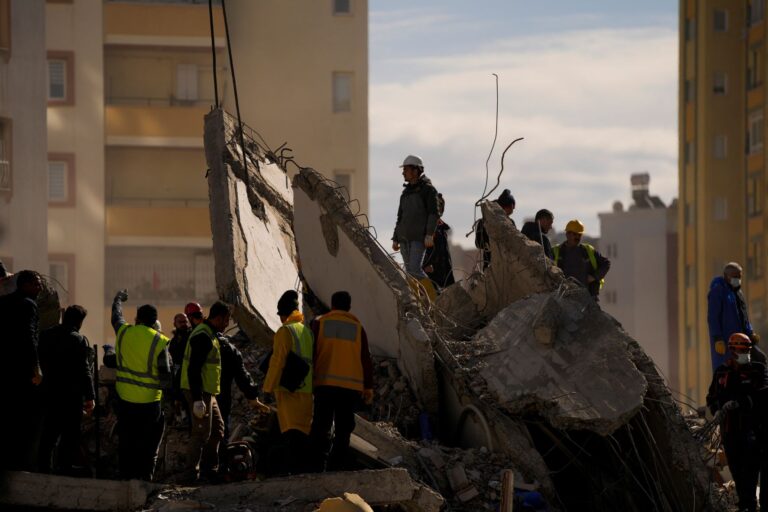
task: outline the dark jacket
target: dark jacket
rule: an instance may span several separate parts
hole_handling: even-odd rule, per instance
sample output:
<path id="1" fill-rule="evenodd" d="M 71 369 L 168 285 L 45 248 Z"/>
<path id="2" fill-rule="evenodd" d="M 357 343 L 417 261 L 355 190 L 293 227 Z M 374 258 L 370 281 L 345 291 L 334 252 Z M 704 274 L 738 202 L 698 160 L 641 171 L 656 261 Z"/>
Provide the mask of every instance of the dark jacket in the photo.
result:
<path id="1" fill-rule="evenodd" d="M 526 236 L 530 239 L 542 245 L 546 256 L 552 260 L 554 260 L 554 255 L 550 240 L 545 234 L 541 232 L 539 224 L 533 220 L 525 223 L 521 231 Z"/>
<path id="2" fill-rule="evenodd" d="M 203 383 L 202 376 L 202 370 L 209 353 L 213 346 L 212 341 L 205 332 L 201 332 L 190 337 L 188 342 L 190 346 L 190 359 L 187 370 L 188 381 L 193 401 L 202 400 L 203 392 L 202 387 Z M 205 321 L 215 334 L 216 330 L 206 319 Z"/>
<path id="3" fill-rule="evenodd" d="M 718 276 L 712 280 L 708 295 L 708 308 L 707 317 L 709 329 L 712 361 L 714 369 L 725 363 L 728 358 L 728 353 L 722 355 L 715 352 L 715 341 L 720 340 L 727 342 L 731 334 L 740 332 L 749 335 L 754 334 L 745 306 L 742 310 L 739 306 L 739 301 L 745 301 L 741 289 L 735 290 L 727 283 L 724 277 Z"/>
<path id="4" fill-rule="evenodd" d="M 610 268 L 610 261 L 595 250 L 594 254 L 597 265 L 597 270 L 593 267 L 588 255 L 586 247 L 582 244 L 572 248 L 563 243 L 559 247 L 559 255 L 557 263 L 567 277 L 573 277 L 585 286 L 593 297 L 597 297 L 600 289 L 600 280 L 604 279 Z M 586 281 L 591 274 L 595 279 L 591 284 Z"/>
<path id="5" fill-rule="evenodd" d="M 437 191 L 426 176 L 422 175 L 414 185 L 406 183 L 401 194 L 397 216 L 397 221 L 392 239 L 401 243 L 412 241 L 423 241 L 427 234 L 433 234 L 437 226 L 438 216 L 438 208 Z"/>
<path id="6" fill-rule="evenodd" d="M 446 287 L 454 283 L 455 281 L 452 269 L 452 262 L 450 253 L 447 232 L 452 228 L 440 220 L 434 235 L 434 247 L 426 249 L 423 265 L 424 268 L 431 266 L 432 270 L 426 272 L 429 278 L 440 288 Z"/>
<path id="7" fill-rule="evenodd" d="M 42 332 L 40 336 L 39 349 L 39 355 L 43 376 L 42 387 L 46 397 L 50 399 L 75 400 L 85 401 L 94 399 L 95 395 L 93 386 L 92 351 L 88 340 L 73 327 L 64 325 L 57 325 Z"/>
<path id="8" fill-rule="evenodd" d="M 216 398 L 222 415 L 226 420 L 231 410 L 232 394 L 232 383 L 235 382 L 248 401 L 258 397 L 259 388 L 246 368 L 244 363 L 242 354 L 232 343 L 227 336 L 219 333 L 217 336 L 220 344 L 221 362 L 220 393 Z"/>
<path id="9" fill-rule="evenodd" d="M 487 268 L 491 261 L 490 239 L 485 228 L 483 219 L 481 218 L 475 223 L 475 244 L 476 248 L 481 249 L 483 253 L 483 269 Z M 512 225 L 516 228 L 515 220 L 511 219 Z"/>
<path id="10" fill-rule="evenodd" d="M 31 384 L 35 368 L 39 367 L 38 352 L 39 330 L 39 321 L 38 306 L 34 300 L 26 297 L 17 290 L 10 294 L 0 297 L 0 323 L 3 327 L 0 336 L 4 352 L 3 359 L 6 363 L 4 368 L 0 375 L 0 382 L 5 382 L 16 385 L 20 383 Z"/>
<path id="11" fill-rule="evenodd" d="M 184 355 L 191 330 L 181 331 L 175 331 L 173 336 L 169 343 L 168 349 L 173 366 L 173 390 L 180 390 L 181 370 Z"/>
<path id="12" fill-rule="evenodd" d="M 760 435 L 763 439 L 766 432 L 766 412 L 768 388 L 768 372 L 762 363 L 753 362 L 737 367 L 724 364 L 716 368 L 706 399 L 708 407 L 713 414 L 722 408 L 728 401 L 736 401 L 739 405 L 737 409 L 728 412 L 721 429 L 726 436 L 749 432 L 753 432 Z"/>

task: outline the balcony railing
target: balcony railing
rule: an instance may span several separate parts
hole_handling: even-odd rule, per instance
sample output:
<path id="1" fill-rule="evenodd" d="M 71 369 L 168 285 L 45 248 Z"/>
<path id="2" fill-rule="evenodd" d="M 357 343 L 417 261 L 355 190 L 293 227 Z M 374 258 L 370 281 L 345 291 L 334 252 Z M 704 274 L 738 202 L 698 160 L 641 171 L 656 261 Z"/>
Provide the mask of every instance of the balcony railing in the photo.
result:
<path id="1" fill-rule="evenodd" d="M 110 96 L 105 99 L 105 105 L 123 105 L 146 106 L 208 106 L 216 104 L 214 98 L 201 98 L 193 100 L 183 99 L 179 99 L 173 96 L 165 97 L 146 97 L 138 96 L 134 97 L 116 96 Z"/>

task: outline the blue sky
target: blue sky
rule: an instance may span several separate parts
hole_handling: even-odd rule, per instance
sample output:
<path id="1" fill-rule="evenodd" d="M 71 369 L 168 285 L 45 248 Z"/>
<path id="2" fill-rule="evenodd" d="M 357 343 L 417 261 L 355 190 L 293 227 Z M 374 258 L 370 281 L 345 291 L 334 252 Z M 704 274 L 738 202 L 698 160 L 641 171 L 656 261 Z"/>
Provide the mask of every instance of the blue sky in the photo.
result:
<path id="1" fill-rule="evenodd" d="M 649 171 L 652 191 L 668 203 L 677 193 L 677 3 L 669 0 L 619 1 L 494 1 L 424 0 L 416 3 L 399 0 L 370 0 L 370 99 L 370 181 L 371 219 L 383 241 L 391 236 L 401 184 L 398 166 L 406 154 L 415 153 L 425 160 L 426 172 L 447 200 L 445 219 L 453 228 L 453 240 L 465 245 L 471 242 L 463 236 L 471 227 L 474 205 L 482 191 L 485 178 L 485 162 L 493 140 L 495 107 L 495 85 L 492 73 L 499 74 L 499 138 L 490 165 L 492 182 L 499 171 L 501 151 L 513 138 L 526 137 L 507 153 L 501 187 L 511 189 L 518 202 L 513 217 L 519 224 L 541 207 L 555 211 L 555 228 L 562 228 L 571 217 L 584 220 L 589 234 L 599 234 L 598 211 L 609 211 L 614 200 L 629 203 L 629 174 Z"/>

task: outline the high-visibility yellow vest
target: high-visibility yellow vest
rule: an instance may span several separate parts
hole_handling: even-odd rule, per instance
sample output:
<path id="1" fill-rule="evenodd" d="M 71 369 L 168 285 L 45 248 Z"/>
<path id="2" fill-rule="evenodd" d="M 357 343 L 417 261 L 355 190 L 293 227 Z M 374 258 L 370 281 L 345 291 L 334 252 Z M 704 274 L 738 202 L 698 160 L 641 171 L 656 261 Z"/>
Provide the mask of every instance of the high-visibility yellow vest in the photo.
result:
<path id="1" fill-rule="evenodd" d="M 581 243 L 580 246 L 583 246 L 586 250 L 590 263 L 594 271 L 597 272 L 598 266 L 595 254 L 595 248 L 591 244 L 585 243 Z M 557 266 L 560 258 L 560 250 L 562 244 L 556 246 L 553 248 L 554 256 L 554 264 Z M 600 290 L 604 286 L 605 280 L 600 278 Z"/>
<path id="2" fill-rule="evenodd" d="M 312 393 L 313 373 L 313 337 L 310 329 L 300 322 L 285 323 L 281 328 L 286 328 L 289 332 L 292 338 L 292 351 L 301 357 L 309 366 L 309 371 L 301 387 L 295 390 L 294 393 Z"/>
<path id="3" fill-rule="evenodd" d="M 220 346 L 219 341 L 212 329 L 204 321 L 197 326 L 193 330 L 190 334 L 185 350 L 181 371 L 181 388 L 187 390 L 191 389 L 189 384 L 188 371 L 191 352 L 191 341 L 193 337 L 201 333 L 205 334 L 211 341 L 212 347 L 207 356 L 202 368 L 202 390 L 212 395 L 218 395 L 220 391 L 221 361 Z"/>
<path id="4" fill-rule="evenodd" d="M 162 389 L 157 364 L 158 356 L 167 346 L 170 340 L 159 332 L 147 326 L 141 325 L 132 325 L 125 323 L 118 330 L 115 350 L 117 363 L 116 380 L 116 391 L 121 399 L 133 403 L 150 403 L 160 401 L 162 394 Z"/>
<path id="5" fill-rule="evenodd" d="M 358 319 L 350 313 L 333 309 L 330 313 L 319 317 L 318 334 L 315 351 L 314 378 L 313 382 L 315 386 L 335 386 L 360 391 L 364 390 L 363 370 L 361 359 L 362 343 L 361 339 L 362 327 Z"/>

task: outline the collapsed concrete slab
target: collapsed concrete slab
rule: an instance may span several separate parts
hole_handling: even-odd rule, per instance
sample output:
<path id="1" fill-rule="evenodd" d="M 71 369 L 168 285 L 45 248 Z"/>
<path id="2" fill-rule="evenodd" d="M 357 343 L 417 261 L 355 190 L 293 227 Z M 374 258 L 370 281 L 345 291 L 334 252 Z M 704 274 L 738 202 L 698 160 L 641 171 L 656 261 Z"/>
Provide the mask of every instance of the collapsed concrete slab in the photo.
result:
<path id="1" fill-rule="evenodd" d="M 250 138 L 244 151 L 241 146 L 235 121 L 221 110 L 214 110 L 205 117 L 205 150 L 208 167 L 208 181 L 217 291 L 221 298 L 234 306 L 233 318 L 251 339 L 270 344 L 273 334 L 281 325 L 275 310 L 278 299 L 285 290 L 296 288 L 299 281 L 295 244 L 291 225 L 293 196 L 286 173 Z"/>
<path id="2" fill-rule="evenodd" d="M 0 505 L 12 506 L 16 509 L 23 507 L 37 507 L 45 509 L 81 510 L 88 511 L 129 511 L 144 506 L 150 495 L 163 487 L 163 486 L 137 480 L 123 481 L 101 480 L 22 472 L 5 472 L 0 475 Z"/>

